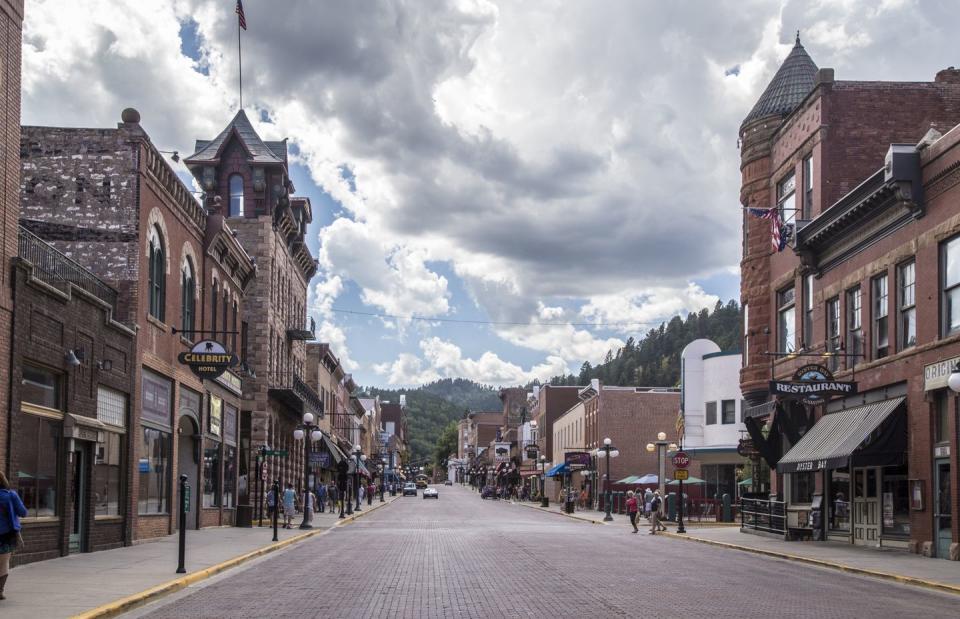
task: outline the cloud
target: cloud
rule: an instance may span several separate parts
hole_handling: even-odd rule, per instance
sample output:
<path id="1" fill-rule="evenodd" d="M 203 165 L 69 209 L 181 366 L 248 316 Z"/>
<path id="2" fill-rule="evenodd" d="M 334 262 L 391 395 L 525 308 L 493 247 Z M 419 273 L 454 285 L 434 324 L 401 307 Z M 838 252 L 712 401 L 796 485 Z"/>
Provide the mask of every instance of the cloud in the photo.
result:
<path id="1" fill-rule="evenodd" d="M 616 330 L 625 333 L 642 332 L 675 315 L 681 315 L 707 308 L 712 309 L 720 299 L 716 295 L 708 294 L 699 285 L 689 282 L 686 288 L 679 289 L 656 287 L 630 294 L 590 296 L 588 302 L 580 308 L 579 313 L 583 318 L 597 323 L 618 324 Z"/>

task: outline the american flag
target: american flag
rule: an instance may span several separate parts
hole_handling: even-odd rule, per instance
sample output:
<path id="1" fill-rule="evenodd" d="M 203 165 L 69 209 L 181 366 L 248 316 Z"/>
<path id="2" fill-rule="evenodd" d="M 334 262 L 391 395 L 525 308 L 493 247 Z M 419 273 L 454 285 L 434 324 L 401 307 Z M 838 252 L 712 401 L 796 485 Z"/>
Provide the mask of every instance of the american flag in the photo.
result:
<path id="1" fill-rule="evenodd" d="M 682 409 L 678 411 L 678 415 L 676 421 L 675 427 L 677 434 L 677 440 L 682 443 L 685 433 L 685 417 Z"/>
<path id="2" fill-rule="evenodd" d="M 242 5 L 242 0 L 237 0 L 236 8 L 235 11 L 238 16 L 239 26 L 244 30 L 248 29 L 247 28 L 244 11 Z"/>
<path id="3" fill-rule="evenodd" d="M 782 223 L 780 218 L 779 209 L 775 207 L 767 209 L 753 208 L 752 207 L 747 209 L 750 215 L 763 219 L 769 219 L 771 223 L 771 242 L 774 252 L 780 252 L 785 248 L 787 238 L 782 233 Z"/>

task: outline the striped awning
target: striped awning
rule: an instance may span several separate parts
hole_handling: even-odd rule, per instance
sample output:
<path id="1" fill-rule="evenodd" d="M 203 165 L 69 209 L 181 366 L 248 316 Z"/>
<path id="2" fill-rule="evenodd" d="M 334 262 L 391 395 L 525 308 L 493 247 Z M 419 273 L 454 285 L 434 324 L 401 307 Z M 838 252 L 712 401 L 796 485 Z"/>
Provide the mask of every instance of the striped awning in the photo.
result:
<path id="1" fill-rule="evenodd" d="M 870 442 L 875 434 L 889 417 L 906 401 L 903 396 L 824 415 L 790 450 L 777 464 L 777 472 L 788 473 L 838 468 L 847 466 L 850 456 Z"/>

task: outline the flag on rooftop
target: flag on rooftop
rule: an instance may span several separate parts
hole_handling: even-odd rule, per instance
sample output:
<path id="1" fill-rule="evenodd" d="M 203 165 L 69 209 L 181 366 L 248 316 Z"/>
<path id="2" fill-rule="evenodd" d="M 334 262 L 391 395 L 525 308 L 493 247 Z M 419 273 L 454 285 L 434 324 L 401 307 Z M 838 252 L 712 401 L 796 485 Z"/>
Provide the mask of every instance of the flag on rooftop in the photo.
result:
<path id="1" fill-rule="evenodd" d="M 244 12 L 242 4 L 242 0 L 237 0 L 236 8 L 235 11 L 238 16 L 239 24 L 240 28 L 246 31 L 247 27 Z"/>

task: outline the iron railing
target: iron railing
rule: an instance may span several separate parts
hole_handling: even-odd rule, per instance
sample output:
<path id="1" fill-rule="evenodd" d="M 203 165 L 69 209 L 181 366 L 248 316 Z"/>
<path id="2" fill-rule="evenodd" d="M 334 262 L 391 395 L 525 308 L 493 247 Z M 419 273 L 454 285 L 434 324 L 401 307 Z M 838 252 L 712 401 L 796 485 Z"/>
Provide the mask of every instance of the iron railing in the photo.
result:
<path id="1" fill-rule="evenodd" d="M 18 238 L 18 256 L 33 266 L 33 276 L 38 279 L 55 287 L 60 287 L 68 283 L 78 287 L 109 304 L 116 313 L 118 292 L 81 265 L 68 257 L 26 229 L 20 226 Z"/>
<path id="2" fill-rule="evenodd" d="M 773 500 L 746 498 L 742 498 L 740 504 L 740 512 L 741 528 L 761 531 L 784 535 L 786 528 L 785 502 Z"/>
<path id="3" fill-rule="evenodd" d="M 318 394 L 296 374 L 293 377 L 293 391 L 304 401 L 305 405 L 313 409 L 312 411 L 318 418 L 322 418 L 325 413 L 322 400 Z"/>

